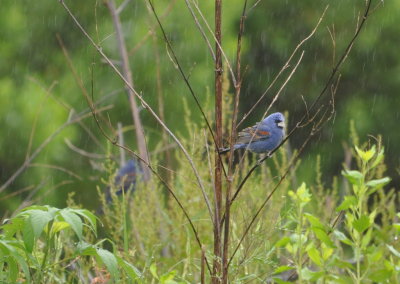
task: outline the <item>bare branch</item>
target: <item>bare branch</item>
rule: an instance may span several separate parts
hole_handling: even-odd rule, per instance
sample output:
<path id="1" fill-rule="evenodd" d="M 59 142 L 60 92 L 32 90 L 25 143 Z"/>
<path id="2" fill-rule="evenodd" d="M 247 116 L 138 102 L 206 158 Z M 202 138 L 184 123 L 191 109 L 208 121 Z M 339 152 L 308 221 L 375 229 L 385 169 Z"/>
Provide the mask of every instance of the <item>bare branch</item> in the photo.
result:
<path id="1" fill-rule="evenodd" d="M 107 155 L 94 153 L 91 153 L 77 147 L 78 146 L 73 145 L 71 141 L 69 139 L 65 138 L 64 141 L 69 148 L 75 152 L 83 156 L 93 159 L 103 159 L 107 158 Z"/>
<path id="2" fill-rule="evenodd" d="M 131 0 L 125 0 L 115 11 L 116 14 L 119 14 L 124 10 Z"/>
<path id="3" fill-rule="evenodd" d="M 222 268 L 222 246 L 221 248 L 222 235 L 220 227 L 220 222 L 222 207 L 222 176 L 221 172 L 224 167 L 220 156 L 219 149 L 222 145 L 222 126 L 223 128 L 222 119 L 222 82 L 223 78 L 222 61 L 222 50 L 221 46 L 222 40 L 221 24 L 222 20 L 222 0 L 215 0 L 215 43 L 216 41 L 215 52 L 215 83 L 214 87 L 215 91 L 214 99 L 215 103 L 215 147 L 216 147 L 214 156 L 215 166 L 214 187 L 216 200 L 215 201 L 214 224 L 213 228 L 214 238 L 214 256 L 212 277 L 211 282 L 215 284 L 221 283 L 219 278 L 222 271 L 222 276 L 224 279 L 224 274 Z"/>
<path id="4" fill-rule="evenodd" d="M 321 129 L 323 125 L 333 117 L 334 111 L 327 117 L 328 107 L 325 107 L 325 112 L 323 112 L 319 121 L 315 122 L 307 138 L 300 149 L 297 154 L 290 163 L 286 171 L 277 184 L 258 209 L 246 228 L 229 261 L 228 267 L 241 244 L 260 213 L 265 207 L 265 206 L 276 191 L 289 172 L 292 164 L 296 161 L 312 137 Z M 331 84 L 339 68 L 349 53 L 363 26 L 368 17 L 368 14 L 372 0 L 368 0 L 365 9 L 363 19 L 358 27 L 354 36 L 349 43 L 338 63 L 333 70 L 331 75 L 328 79 L 326 85 L 319 95 L 313 103 L 309 110 L 311 111 L 316 105 L 319 100 Z M 245 177 L 240 184 L 236 193 L 241 189 L 249 177 L 260 164 L 267 159 L 288 140 L 291 135 L 296 131 L 305 120 L 308 114 L 305 114 L 295 127 L 276 148 L 263 158 L 256 163 Z M 316 112 L 314 118 L 309 123 L 313 122 L 317 115 L 324 106 L 322 105 Z M 335 86 L 333 90 L 338 89 Z"/>
<path id="5" fill-rule="evenodd" d="M 41 145 L 38 146 L 35 150 L 14 173 L 11 177 L 9 177 L 7 181 L 0 186 L 0 193 L 4 191 L 8 186 L 12 184 L 17 177 L 22 173 L 39 154 L 60 132 L 70 125 L 75 123 L 92 115 L 90 112 L 84 112 L 84 113 L 73 119 L 66 122 L 57 129 L 43 141 Z M 98 112 L 102 112 L 111 109 L 111 108 L 112 107 L 108 106 L 97 110 Z"/>
<path id="6" fill-rule="evenodd" d="M 195 7 L 197 11 L 201 17 L 207 28 L 212 35 L 215 42 L 223 57 L 224 57 L 225 63 L 226 63 L 231 76 L 231 79 L 233 83 L 233 85 L 237 85 L 237 81 L 230 63 L 226 55 L 218 41 L 216 36 L 213 32 L 207 21 L 199 8 L 197 3 L 195 2 L 197 1 L 192 0 Z"/>
<path id="7" fill-rule="evenodd" d="M 48 168 L 58 170 L 66 173 L 69 175 L 74 177 L 79 180 L 83 180 L 82 177 L 75 173 L 65 168 L 60 166 L 47 164 L 37 163 L 32 163 L 28 166 L 31 167 L 35 167 Z"/>
<path id="8" fill-rule="evenodd" d="M 224 217 L 226 217 L 224 232 L 223 253 L 222 261 L 223 267 L 222 283 L 228 283 L 228 274 L 229 270 L 228 259 L 229 244 L 230 222 L 231 196 L 232 187 L 234 171 L 233 167 L 233 163 L 234 155 L 233 156 L 234 149 L 233 145 L 235 140 L 237 131 L 236 130 L 237 119 L 239 108 L 239 101 L 241 89 L 242 82 L 241 71 L 241 48 L 242 38 L 244 30 L 244 25 L 246 14 L 247 0 L 245 0 L 244 3 L 241 17 L 240 19 L 239 30 L 237 38 L 236 66 L 236 72 L 237 84 L 233 87 L 235 87 L 235 94 L 234 103 L 233 116 L 231 124 L 230 143 L 230 151 L 228 163 L 228 173 L 227 186 L 225 200 L 225 212 Z"/>
<path id="9" fill-rule="evenodd" d="M 137 92 L 129 83 L 121 73 L 111 61 L 103 51 L 101 47 L 96 44 L 91 37 L 81 25 L 69 9 L 63 0 L 59 0 L 61 4 L 77 26 L 84 35 L 90 42 L 97 51 L 109 65 L 120 78 L 140 101 L 144 108 L 148 110 L 150 113 L 156 120 L 167 132 L 173 139 L 177 144 L 181 150 L 184 154 L 190 165 L 195 175 L 208 209 L 211 218 L 213 221 L 213 216 L 210 203 L 205 190 L 203 183 L 197 170 L 189 154 L 185 148 L 180 141 L 165 124 L 159 117 L 145 100 Z M 103 133 L 106 137 L 107 137 L 107 134 Z M 114 141 L 113 144 L 117 144 Z M 112 139 L 109 141 L 113 141 Z"/>
<path id="10" fill-rule="evenodd" d="M 251 108 L 243 117 L 237 125 L 238 128 L 243 122 L 254 110 L 259 104 L 276 82 L 281 75 L 282 75 L 283 71 L 287 69 L 291 65 L 289 65 L 294 56 L 302 45 L 312 37 L 318 28 L 329 6 L 330 5 L 327 5 L 318 21 L 316 25 L 309 35 L 302 40 L 295 48 L 290 56 L 286 62 L 282 67 L 271 83 L 264 92 L 254 105 Z"/>
<path id="11" fill-rule="evenodd" d="M 185 0 L 185 2 L 199 30 L 207 45 L 212 57 L 215 63 L 216 59 L 216 57 L 213 49 L 210 42 L 207 37 L 204 30 L 198 20 L 193 10 L 189 1 L 190 0 Z"/>
<path id="12" fill-rule="evenodd" d="M 170 41 L 167 36 L 162 24 L 159 18 L 151 1 L 148 1 L 149 4 L 158 23 L 163 35 L 165 41 L 168 47 L 168 49 L 171 53 L 173 61 L 176 65 L 176 66 L 180 73 L 185 83 L 188 88 L 190 93 L 194 99 L 197 106 L 199 110 L 200 111 L 209 131 L 213 140 L 216 149 L 219 149 L 219 145 L 214 134 L 210 123 L 200 103 L 198 98 L 193 89 L 186 74 L 185 74 L 181 65 L 173 49 Z M 220 156 L 219 151 L 215 151 L 218 153 L 219 159 L 221 162 L 221 158 Z M 224 167 L 222 166 L 223 171 L 226 177 L 226 172 Z M 222 72 L 222 67 L 221 70 Z"/>
<path id="13" fill-rule="evenodd" d="M 108 0 L 106 3 L 112 17 L 115 31 L 116 32 L 117 46 L 118 46 L 122 62 L 122 73 L 128 84 L 127 85 L 134 87 L 132 76 L 132 72 L 130 66 L 128 54 L 123 33 L 120 19 L 119 14 L 116 10 L 114 0 Z M 143 125 L 141 121 L 138 108 L 135 97 L 132 90 L 127 87 L 128 97 L 132 114 L 133 120 L 135 126 L 136 138 L 137 145 L 139 153 L 147 163 L 151 163 L 150 162 L 148 151 L 145 139 L 145 135 Z M 143 168 L 142 166 L 144 180 L 145 182 L 149 180 L 150 174 L 146 167 L 143 164 Z"/>

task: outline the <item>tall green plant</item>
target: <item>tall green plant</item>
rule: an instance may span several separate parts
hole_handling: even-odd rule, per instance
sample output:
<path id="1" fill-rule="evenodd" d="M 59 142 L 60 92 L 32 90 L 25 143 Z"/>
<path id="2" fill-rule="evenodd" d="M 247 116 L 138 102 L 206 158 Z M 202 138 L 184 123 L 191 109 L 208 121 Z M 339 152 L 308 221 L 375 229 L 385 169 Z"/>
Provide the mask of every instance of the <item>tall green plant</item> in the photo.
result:
<path id="1" fill-rule="evenodd" d="M 116 254 L 102 248 L 103 240 L 95 244 L 86 243 L 86 234 L 97 234 L 97 218 L 89 210 L 68 208 L 60 209 L 48 206 L 31 206 L 23 210 L 1 227 L 0 244 L 0 282 L 13 283 L 18 281 L 30 283 L 64 283 L 78 280 L 80 275 L 86 273 L 91 270 L 90 260 L 101 266 L 105 266 L 113 280 L 140 280 L 141 274 L 139 270 Z M 67 274 L 65 268 L 71 269 Z M 85 279 L 90 274 L 86 274 Z M 76 238 L 77 242 L 72 239 Z"/>

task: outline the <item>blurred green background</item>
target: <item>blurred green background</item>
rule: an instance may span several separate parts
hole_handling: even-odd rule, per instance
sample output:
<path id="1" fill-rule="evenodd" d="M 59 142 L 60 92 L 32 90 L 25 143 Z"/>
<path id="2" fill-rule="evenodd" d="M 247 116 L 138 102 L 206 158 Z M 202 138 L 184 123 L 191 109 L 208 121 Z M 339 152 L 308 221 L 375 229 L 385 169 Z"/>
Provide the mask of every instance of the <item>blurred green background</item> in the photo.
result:
<path id="1" fill-rule="evenodd" d="M 102 102 L 98 106 L 114 106 L 104 116 L 116 127 L 117 122 L 122 122 L 125 127 L 133 124 L 127 98 L 122 82 L 104 62 L 78 29 L 58 1 L 3 1 L 0 11 L 0 113 L 0 180 L 3 185 L 24 162 L 28 152 L 32 152 L 67 120 L 70 115 L 69 106 L 79 113 L 88 108 L 86 102 L 57 40 L 57 34 L 61 38 L 71 58 L 73 66 L 89 94 L 93 91 L 94 100 Z M 240 105 L 239 119 L 247 112 L 271 82 L 298 43 L 310 33 L 328 4 L 329 8 L 316 34 L 300 49 L 306 51 L 301 64 L 271 111 L 289 112 L 288 129 L 292 128 L 304 112 L 305 106 L 301 96 L 309 105 L 318 96 L 332 70 L 333 66 L 354 34 L 357 23 L 366 1 L 341 0 L 333 1 L 262 1 L 252 7 L 258 1 L 249 1 L 243 41 L 243 69 L 244 77 Z M 313 179 L 314 171 L 309 169 L 315 162 L 316 155 L 320 154 L 325 183 L 329 184 L 333 176 L 339 174 L 344 158 L 343 143 L 350 145 L 349 138 L 350 120 L 354 123 L 361 140 L 366 141 L 369 135 L 382 135 L 387 156 L 388 174 L 398 186 L 400 136 L 398 132 L 400 98 L 398 94 L 400 83 L 400 27 L 397 20 L 400 14 L 400 1 L 372 1 L 373 11 L 347 60 L 341 69 L 341 81 L 337 92 L 335 117 L 308 145 L 302 157 L 304 166 L 299 170 L 299 181 Z M 39 202 L 64 207 L 68 192 L 77 192 L 77 201 L 94 210 L 97 204 L 93 197 L 105 174 L 100 168 L 104 160 L 82 156 L 67 146 L 65 139 L 84 151 L 105 155 L 110 151 L 117 155 L 118 149 L 111 148 L 99 131 L 93 120 L 90 116 L 83 121 L 84 125 L 74 124 L 66 128 L 49 143 L 23 172 L 0 195 L 0 216 L 12 212 L 33 191 L 38 190 L 32 198 L 40 197 Z M 156 111 L 159 106 L 157 91 L 157 67 L 160 71 L 166 123 L 174 133 L 184 137 L 190 132 L 184 120 L 200 124 L 201 117 L 187 88 L 171 60 L 157 24 L 145 1 L 131 1 L 120 15 L 128 49 L 135 87 Z M 154 1 L 157 12 L 194 90 L 212 121 L 213 111 L 214 67 L 208 49 L 183 1 Z M 120 59 L 110 13 L 102 1 L 66 1 L 72 12 L 107 55 L 118 63 Z M 234 65 L 237 35 L 243 0 L 223 1 L 223 46 L 227 56 Z M 145 109 L 141 114 L 150 151 L 162 147 L 162 130 Z M 285 79 L 285 74 L 242 126 L 248 126 L 259 120 Z M 202 12 L 213 28 L 214 1 L 198 1 Z M 298 132 L 290 140 L 291 146 L 297 149 L 303 142 L 307 133 Z M 136 150 L 134 134 L 132 130 L 125 133 L 126 145 Z M 329 29 L 335 37 L 334 49 Z M 160 55 L 160 65 L 156 63 L 156 53 Z M 231 84 L 229 95 L 234 92 Z"/>

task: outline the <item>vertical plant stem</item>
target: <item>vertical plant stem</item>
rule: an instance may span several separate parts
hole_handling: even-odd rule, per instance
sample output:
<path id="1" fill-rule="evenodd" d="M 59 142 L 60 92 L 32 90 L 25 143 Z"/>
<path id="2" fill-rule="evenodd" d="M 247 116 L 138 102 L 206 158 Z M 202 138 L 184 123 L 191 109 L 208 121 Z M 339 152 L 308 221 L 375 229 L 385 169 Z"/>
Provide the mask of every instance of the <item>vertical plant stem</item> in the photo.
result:
<path id="1" fill-rule="evenodd" d="M 122 123 L 120 122 L 117 123 L 118 131 L 118 138 L 119 144 L 124 145 L 125 145 L 124 140 Z M 121 167 L 125 165 L 126 163 L 125 152 L 121 147 L 120 149 L 120 161 L 119 166 Z"/>
<path id="2" fill-rule="evenodd" d="M 130 87 L 126 87 L 134 124 L 136 133 L 136 137 L 138 150 L 140 156 L 147 164 L 142 163 L 143 177 L 145 181 L 149 180 L 150 176 L 150 172 L 146 165 L 149 164 L 149 160 L 148 151 L 145 139 L 144 131 L 139 114 L 139 110 L 135 99 L 135 95 Z M 124 77 L 130 86 L 134 87 L 129 61 L 128 53 L 126 47 L 125 41 L 122 30 L 119 14 L 116 10 L 114 0 L 110 0 L 106 2 L 106 3 L 112 17 L 115 30 L 116 34 L 117 43 L 121 57 L 122 73 Z"/>
<path id="3" fill-rule="evenodd" d="M 125 255 L 128 255 L 129 251 L 129 246 L 128 227 L 128 218 L 127 214 L 128 202 L 126 198 L 125 193 L 124 187 L 122 187 L 122 207 L 123 233 L 124 251 Z"/>
<path id="4" fill-rule="evenodd" d="M 234 152 L 233 148 L 234 142 L 236 135 L 238 110 L 239 108 L 239 100 L 241 89 L 241 85 L 242 81 L 241 76 L 241 46 L 242 36 L 244 28 L 244 24 L 247 2 L 247 0 L 245 0 L 242 14 L 240 19 L 240 23 L 237 42 L 236 67 L 236 76 L 237 80 L 235 86 L 235 92 L 234 105 L 233 116 L 231 126 L 230 141 L 230 152 L 228 164 L 228 174 L 226 194 L 225 209 L 225 214 L 226 220 L 224 224 L 224 231 L 223 254 L 222 258 L 223 272 L 222 283 L 226 284 L 228 283 L 229 261 L 228 252 L 229 254 L 229 244 L 230 222 L 231 194 L 232 188 L 232 184 L 234 177 L 234 170 L 233 166 Z"/>
<path id="5" fill-rule="evenodd" d="M 215 0 L 215 32 L 216 40 L 215 53 L 216 57 L 215 66 L 215 136 L 216 140 L 215 163 L 215 175 L 214 186 L 216 193 L 215 207 L 214 236 L 214 255 L 215 255 L 213 267 L 212 283 L 221 283 L 219 276 L 221 272 L 221 236 L 220 223 L 221 217 L 222 195 L 222 164 L 218 154 L 219 149 L 222 145 L 222 71 L 222 59 L 220 46 L 222 37 L 221 32 L 221 8 L 222 0 Z"/>
<path id="6" fill-rule="evenodd" d="M 201 284 L 205 284 L 205 259 L 206 261 L 205 254 L 205 249 L 204 244 L 201 248 Z"/>
<path id="7" fill-rule="evenodd" d="M 302 248 L 303 244 L 302 234 L 303 226 L 303 214 L 302 205 L 300 204 L 297 205 L 299 206 L 298 213 L 299 223 L 297 228 L 298 246 L 297 255 L 298 253 L 298 261 L 297 265 L 298 275 L 298 283 L 302 284 L 302 267 L 303 263 L 302 256 L 303 252 Z"/>

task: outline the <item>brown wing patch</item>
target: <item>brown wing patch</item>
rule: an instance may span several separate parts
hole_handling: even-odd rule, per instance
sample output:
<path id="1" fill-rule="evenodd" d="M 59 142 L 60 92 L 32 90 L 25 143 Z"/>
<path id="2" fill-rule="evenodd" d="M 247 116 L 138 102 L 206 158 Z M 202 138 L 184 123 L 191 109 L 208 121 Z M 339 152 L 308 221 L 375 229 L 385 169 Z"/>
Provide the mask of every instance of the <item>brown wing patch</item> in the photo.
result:
<path id="1" fill-rule="evenodd" d="M 267 131 L 264 131 L 258 130 L 257 133 L 259 135 L 266 136 L 271 134 Z"/>

